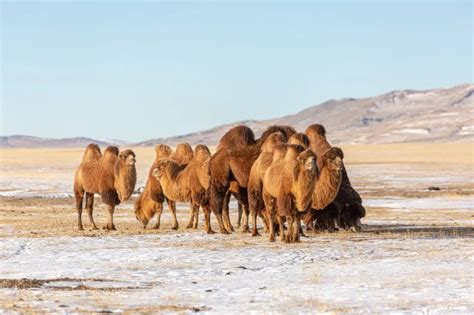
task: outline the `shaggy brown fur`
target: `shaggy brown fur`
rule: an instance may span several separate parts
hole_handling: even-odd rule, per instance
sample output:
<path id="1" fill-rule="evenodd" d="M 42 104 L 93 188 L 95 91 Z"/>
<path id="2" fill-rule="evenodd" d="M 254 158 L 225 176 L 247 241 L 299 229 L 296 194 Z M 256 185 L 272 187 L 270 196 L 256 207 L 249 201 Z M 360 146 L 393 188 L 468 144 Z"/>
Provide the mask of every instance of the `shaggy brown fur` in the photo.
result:
<path id="1" fill-rule="evenodd" d="M 208 168 L 208 163 L 211 155 L 209 149 L 203 145 L 197 145 L 195 152 L 195 156 L 184 169 L 181 169 L 178 164 L 170 159 L 161 160 L 154 171 L 153 176 L 157 177 L 162 185 L 165 196 L 170 200 L 182 202 L 191 202 L 190 214 L 188 228 L 197 228 L 198 220 L 199 206 L 203 207 L 205 216 L 205 226 L 207 233 L 214 233 L 210 224 L 210 210 L 207 193 L 207 188 L 209 184 Z"/>
<path id="2" fill-rule="evenodd" d="M 269 126 L 262 134 L 260 138 L 256 140 L 253 132 L 248 126 L 236 126 L 229 130 L 221 139 L 217 147 L 217 151 L 224 149 L 229 149 L 243 147 L 250 147 L 255 146 L 260 149 L 267 137 L 273 133 L 278 132 L 282 133 L 287 139 L 297 131 L 291 126 L 275 126 Z M 224 197 L 224 208 L 222 213 L 224 216 L 226 225 L 230 231 L 234 230 L 228 219 L 228 213 L 230 197 L 232 194 L 238 201 L 238 205 L 239 213 L 237 225 L 241 226 L 242 209 L 248 209 L 248 205 L 248 202 L 242 200 L 247 200 L 247 195 L 245 191 L 240 188 L 234 190 L 234 192 L 227 191 Z M 246 220 L 243 225 L 245 231 L 248 227 L 248 210 L 246 210 L 245 213 L 244 220 Z"/>
<path id="3" fill-rule="evenodd" d="M 309 147 L 310 143 L 309 139 L 305 134 L 301 133 L 294 133 L 288 140 L 288 144 L 293 144 L 302 146 L 305 150 L 306 149 Z"/>
<path id="4" fill-rule="evenodd" d="M 249 210 L 252 220 L 252 236 L 256 236 L 259 235 L 257 228 L 257 215 L 261 215 L 264 209 L 262 194 L 263 182 L 264 176 L 266 171 L 273 161 L 273 152 L 278 145 L 285 143 L 287 139 L 285 135 L 280 132 L 275 132 L 269 136 L 262 146 L 261 151 L 257 159 L 253 164 L 250 172 L 248 184 L 248 198 Z M 248 231 L 248 219 L 243 226 L 243 231 Z M 268 226 L 266 221 L 264 221 L 265 226 Z"/>
<path id="5" fill-rule="evenodd" d="M 308 211 L 304 216 L 304 220 L 307 230 L 311 230 L 326 231 L 326 230 L 331 233 L 337 230 L 336 225 L 336 221 L 338 218 L 338 208 L 334 203 L 330 203 L 328 206 L 321 210 L 316 210 L 312 209 Z"/>
<path id="6" fill-rule="evenodd" d="M 220 227 L 221 233 L 228 233 L 232 232 L 233 228 L 228 216 L 227 212 L 223 212 L 226 195 L 232 181 L 237 182 L 240 187 L 239 201 L 244 202 L 244 208 L 249 205 L 243 200 L 247 200 L 247 185 L 251 167 L 258 156 L 261 148 L 267 137 L 273 134 L 268 130 L 291 132 L 291 127 L 271 126 L 262 135 L 256 144 L 227 149 L 222 148 L 215 153 L 211 159 L 209 164 L 210 184 L 210 198 L 212 211 L 217 215 L 223 215 L 225 226 Z"/>
<path id="7" fill-rule="evenodd" d="M 366 211 L 362 205 L 358 203 L 348 204 L 344 205 L 339 216 L 338 224 L 341 228 L 346 229 L 352 229 L 353 231 L 360 232 L 361 230 L 361 223 L 360 219 L 365 216 Z"/>
<path id="8" fill-rule="evenodd" d="M 278 132 L 282 133 L 285 137 L 287 139 L 289 139 L 292 135 L 296 133 L 296 131 L 293 127 L 289 126 L 281 125 L 273 125 L 268 127 L 267 128 L 262 134 L 258 140 L 256 144 L 260 147 L 264 144 L 267 138 L 267 137 L 274 133 Z"/>
<path id="9" fill-rule="evenodd" d="M 318 210 L 323 209 L 333 201 L 338 193 L 340 188 L 342 178 L 341 178 L 343 154 L 342 150 L 336 147 L 332 147 L 320 157 L 317 158 L 320 159 L 319 177 L 316 184 L 312 198 L 312 208 Z"/>
<path id="10" fill-rule="evenodd" d="M 222 136 L 217 146 L 217 151 L 224 148 L 232 148 L 252 145 L 256 144 L 254 132 L 248 127 L 244 125 L 238 125 L 240 126 L 233 127 Z"/>
<path id="11" fill-rule="evenodd" d="M 176 152 L 170 155 L 170 159 L 176 162 L 178 165 L 183 166 L 187 165 L 193 158 L 194 154 L 191 146 L 187 143 L 180 143 L 176 148 Z"/>
<path id="12" fill-rule="evenodd" d="M 298 242 L 301 228 L 300 219 L 300 214 L 307 210 L 311 202 L 311 198 L 318 175 L 316 164 L 316 155 L 310 150 L 305 150 L 292 160 L 281 159 L 273 162 L 267 170 L 264 177 L 263 186 L 263 198 L 266 210 L 267 217 L 267 221 L 271 223 L 275 221 L 275 215 L 279 224 L 280 238 L 289 242 Z M 274 225 L 269 223 L 270 233 L 270 241 L 275 241 L 275 236 Z M 288 229 L 287 236 L 285 239 L 283 220 L 285 217 L 288 222 Z"/>
<path id="13" fill-rule="evenodd" d="M 305 150 L 305 148 L 299 145 L 295 144 L 289 144 L 285 143 L 283 144 L 277 145 L 274 150 L 272 158 L 273 161 L 284 160 L 282 159 L 289 160 L 294 160 L 297 156 L 299 154 L 303 151 Z"/>
<path id="14" fill-rule="evenodd" d="M 222 149 L 216 152 L 211 158 L 209 162 L 210 188 L 209 190 L 210 194 L 211 208 L 216 217 L 224 215 L 226 222 L 226 226 L 222 225 L 220 220 L 218 219 L 221 233 L 227 234 L 232 231 L 231 224 L 223 210 L 225 197 L 232 181 L 237 182 L 239 187 L 246 189 L 251 167 L 257 158 L 260 151 L 258 146 L 253 146 L 243 147 L 232 149 Z M 241 200 L 247 199 L 243 190 L 238 189 L 243 193 Z"/>
<path id="15" fill-rule="evenodd" d="M 119 154 L 118 148 L 114 146 L 107 147 L 102 156 L 98 146 L 94 144 L 89 144 L 86 149 L 81 163 L 76 171 L 74 181 L 74 192 L 76 203 L 76 208 L 78 215 L 78 226 L 79 230 L 83 230 L 82 217 L 82 207 L 84 195 L 86 193 L 86 209 L 93 229 L 97 229 L 93 217 L 93 193 L 100 193 L 102 200 L 108 207 L 108 222 L 106 228 L 110 230 L 115 230 L 113 219 L 113 214 L 116 206 L 122 201 L 128 200 L 133 192 L 136 182 L 135 153 L 131 150 L 127 150 L 123 151 Z"/>
<path id="16" fill-rule="evenodd" d="M 167 201 L 169 210 L 173 219 L 173 229 L 178 229 L 178 222 L 176 216 L 175 203 L 165 198 L 160 182 L 156 178 L 151 175 L 160 159 L 169 158 L 172 153 L 172 150 L 168 145 L 160 144 L 155 147 L 156 156 L 154 161 L 149 170 L 146 184 L 142 193 L 135 202 L 134 207 L 136 217 L 138 221 L 142 223 L 145 229 L 150 220 L 156 215 L 157 219 L 154 228 L 159 229 L 160 228 L 161 216 L 163 209 L 163 204 L 165 200 Z"/>
<path id="17" fill-rule="evenodd" d="M 353 188 L 348 177 L 344 164 L 342 164 L 341 183 L 339 191 L 334 201 L 338 207 L 340 212 L 342 211 L 342 207 L 346 204 L 356 204 L 360 207 L 362 207 L 362 200 L 360 196 L 357 191 Z M 316 154 L 319 158 L 321 156 L 333 146 L 327 141 L 325 128 L 321 125 L 317 124 L 313 124 L 306 128 L 305 133 L 310 140 L 310 147 Z M 318 168 L 321 168 L 321 166 L 318 161 Z"/>

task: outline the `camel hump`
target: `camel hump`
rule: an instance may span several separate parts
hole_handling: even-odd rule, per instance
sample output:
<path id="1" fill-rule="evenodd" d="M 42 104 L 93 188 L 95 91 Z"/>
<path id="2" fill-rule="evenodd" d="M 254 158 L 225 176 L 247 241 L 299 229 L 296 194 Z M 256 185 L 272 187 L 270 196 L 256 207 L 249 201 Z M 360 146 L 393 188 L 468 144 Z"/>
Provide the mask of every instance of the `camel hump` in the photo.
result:
<path id="1" fill-rule="evenodd" d="M 288 143 L 291 144 L 295 144 L 300 145 L 305 148 L 305 149 L 309 147 L 310 143 L 309 139 L 307 135 L 303 133 L 295 133 L 288 139 Z"/>
<path id="2" fill-rule="evenodd" d="M 224 148 L 228 148 L 245 146 L 254 145 L 256 141 L 255 140 L 255 136 L 253 130 L 247 126 L 243 125 L 239 125 L 232 128 L 225 133 L 221 138 L 218 143 L 217 150 Z"/>
<path id="3" fill-rule="evenodd" d="M 93 143 L 90 143 L 86 148 L 83 157 L 82 162 L 86 162 L 97 161 L 101 159 L 102 158 L 102 154 L 100 148 L 97 144 Z"/>
<path id="4" fill-rule="evenodd" d="M 306 128 L 305 133 L 308 137 L 311 137 L 313 135 L 321 136 L 325 137 L 326 135 L 326 130 L 324 126 L 320 124 L 312 124 Z"/>
<path id="5" fill-rule="evenodd" d="M 158 144 L 155 148 L 156 155 L 156 159 L 165 158 L 169 157 L 173 152 L 171 148 L 167 145 L 165 144 Z"/>

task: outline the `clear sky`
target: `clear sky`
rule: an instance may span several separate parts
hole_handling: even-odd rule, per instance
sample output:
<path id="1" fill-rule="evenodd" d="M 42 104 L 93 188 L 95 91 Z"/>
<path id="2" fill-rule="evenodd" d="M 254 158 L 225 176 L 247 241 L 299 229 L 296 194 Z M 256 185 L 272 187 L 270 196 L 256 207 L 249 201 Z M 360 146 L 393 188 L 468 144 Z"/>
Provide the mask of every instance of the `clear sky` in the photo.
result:
<path id="1" fill-rule="evenodd" d="M 242 119 L 262 119 L 286 115 L 333 98 L 371 96 L 398 89 L 428 89 L 472 82 L 473 35 L 472 26 L 473 10 L 471 1 L 327 2 L 229 2 L 205 3 L 119 2 L 115 1 L 35 3 L 1 1 L 1 135 L 24 134 L 47 137 L 87 136 L 100 139 L 120 139 L 135 141 L 196 131 Z"/>

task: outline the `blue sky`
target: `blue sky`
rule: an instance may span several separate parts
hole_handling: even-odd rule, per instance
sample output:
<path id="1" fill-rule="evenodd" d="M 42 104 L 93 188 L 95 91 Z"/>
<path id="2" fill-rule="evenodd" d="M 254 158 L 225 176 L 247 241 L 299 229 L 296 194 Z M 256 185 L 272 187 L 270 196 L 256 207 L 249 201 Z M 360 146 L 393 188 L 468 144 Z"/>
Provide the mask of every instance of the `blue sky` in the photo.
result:
<path id="1" fill-rule="evenodd" d="M 371 96 L 397 89 L 427 89 L 472 82 L 472 5 L 470 1 L 328 2 L 221 2 L 213 3 L 113 2 L 109 1 L 32 3 L 1 1 L 1 135 L 24 134 L 48 137 L 86 136 L 104 139 L 122 139 L 132 141 L 187 133 L 242 119 L 262 119 L 286 115 L 333 98 Z"/>

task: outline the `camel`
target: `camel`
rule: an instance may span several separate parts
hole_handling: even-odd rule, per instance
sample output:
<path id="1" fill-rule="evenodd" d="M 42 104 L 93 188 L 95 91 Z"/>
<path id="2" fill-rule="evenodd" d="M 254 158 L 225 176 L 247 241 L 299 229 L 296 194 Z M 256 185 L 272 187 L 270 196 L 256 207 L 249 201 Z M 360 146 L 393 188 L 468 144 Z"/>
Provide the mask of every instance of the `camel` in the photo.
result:
<path id="1" fill-rule="evenodd" d="M 189 222 L 186 228 L 197 228 L 198 220 L 199 206 L 203 207 L 205 216 L 205 229 L 209 235 L 215 232 L 211 229 L 210 218 L 211 211 L 209 205 L 207 193 L 207 187 L 209 186 L 208 163 L 211 155 L 209 149 L 203 145 L 197 145 L 194 157 L 183 170 L 175 161 L 168 159 L 163 159 L 157 163 L 157 165 L 153 172 L 153 176 L 159 180 L 162 186 L 164 194 L 168 199 L 177 202 L 191 202 Z M 218 215 L 218 220 L 222 218 Z"/>
<path id="2" fill-rule="evenodd" d="M 93 229 L 98 229 L 93 218 L 93 211 L 94 193 L 100 194 L 103 203 L 107 204 L 108 212 L 108 222 L 105 228 L 109 230 L 116 230 L 115 226 L 113 222 L 113 215 L 116 205 L 130 198 L 135 188 L 136 180 L 135 153 L 131 150 L 126 150 L 119 153 L 119 149 L 114 146 L 107 147 L 102 155 L 99 147 L 95 144 L 89 144 L 86 148 L 82 161 L 76 171 L 74 179 L 74 192 L 78 217 L 78 229 L 83 231 L 82 216 L 82 210 L 84 195 L 85 194 L 86 203 L 85 207 L 88 213 L 89 219 Z"/>
<path id="3" fill-rule="evenodd" d="M 227 234 L 233 232 L 233 227 L 230 222 L 229 215 L 226 211 L 223 211 L 224 207 L 225 198 L 230 186 L 231 182 L 236 182 L 239 187 L 239 200 L 244 203 L 244 207 L 248 207 L 247 198 L 247 185 L 252 165 L 257 158 L 266 139 L 273 133 L 279 131 L 285 136 L 287 132 L 291 132 L 292 127 L 272 126 L 266 130 L 255 144 L 251 145 L 234 148 L 222 148 L 213 155 L 209 162 L 210 188 L 210 196 L 211 208 L 214 213 L 222 215 L 225 226 L 220 227 L 221 233 Z"/>
<path id="4" fill-rule="evenodd" d="M 258 157 L 251 167 L 248 184 L 247 186 L 248 196 L 249 211 L 251 215 L 253 229 L 252 230 L 252 236 L 259 236 L 256 223 L 257 215 L 262 214 L 263 208 L 263 200 L 262 196 L 263 180 L 266 171 L 273 161 L 273 152 L 277 146 L 286 142 L 286 137 L 281 132 L 277 132 L 270 135 L 262 146 L 261 151 Z M 248 219 L 243 227 L 243 231 L 248 231 Z M 268 223 L 264 220 L 265 227 L 268 228 Z"/>
<path id="5" fill-rule="evenodd" d="M 300 226 L 300 214 L 307 210 L 311 203 L 311 199 L 318 176 L 318 171 L 316 165 L 316 156 L 312 151 L 307 149 L 291 160 L 281 159 L 273 162 L 265 173 L 263 184 L 263 199 L 266 211 L 267 219 L 269 223 L 270 237 L 271 242 L 275 241 L 275 230 L 273 222 L 277 219 L 279 224 L 280 239 L 289 242 L 299 242 Z M 287 236 L 285 237 L 283 218 L 287 218 L 288 226 Z"/>
<path id="6" fill-rule="evenodd" d="M 278 125 L 269 126 L 256 141 L 254 133 L 250 128 L 244 125 L 240 125 L 234 127 L 229 130 L 221 137 L 216 150 L 236 148 L 240 147 L 261 146 L 267 137 L 274 132 L 279 132 L 283 134 L 288 138 L 297 132 L 292 126 Z M 242 227 L 242 215 L 244 211 L 247 215 L 243 219 L 247 220 L 243 225 L 244 231 L 248 229 L 248 204 L 245 190 L 242 190 L 236 182 L 231 182 L 230 188 L 224 197 L 224 207 L 222 212 L 226 219 L 229 215 L 229 204 L 231 195 L 238 200 L 238 215 L 237 226 Z M 229 222 L 228 226 L 231 231 L 234 231 L 233 227 Z"/>
<path id="7" fill-rule="evenodd" d="M 155 160 L 152 164 L 149 170 L 146 184 L 143 191 L 135 202 L 134 207 L 136 217 L 138 221 L 142 223 L 144 228 L 146 228 L 150 220 L 156 215 L 156 222 L 153 228 L 158 230 L 160 227 L 162 210 L 165 199 L 168 205 L 168 208 L 172 216 L 173 222 L 172 229 L 177 230 L 179 226 L 176 215 L 176 208 L 175 203 L 164 196 L 160 182 L 154 177 L 152 175 L 153 170 L 155 169 L 157 164 L 161 159 L 173 157 L 177 160 L 181 161 L 187 159 L 180 157 L 178 153 L 173 153 L 172 149 L 167 145 L 159 144 L 155 147 L 155 154 L 156 152 Z M 182 145 L 180 151 L 188 156 L 189 152 L 186 145 Z"/>
<path id="8" fill-rule="evenodd" d="M 334 202 L 337 206 L 340 214 L 345 205 L 353 205 L 355 206 L 348 209 L 364 209 L 356 212 L 355 210 L 354 215 L 365 213 L 365 209 L 362 207 L 362 199 L 357 191 L 352 186 L 348 177 L 344 164 L 342 163 L 341 183 L 339 191 L 335 197 Z M 318 124 L 314 124 L 307 127 L 305 133 L 308 137 L 310 141 L 310 148 L 316 153 L 317 157 L 322 155 L 332 147 L 326 137 L 326 131 L 323 125 Z M 351 220 L 351 222 L 360 224 L 354 227 L 356 231 L 361 231 L 360 221 L 360 217 L 359 220 Z M 318 164 L 318 169 L 322 166 Z"/>

